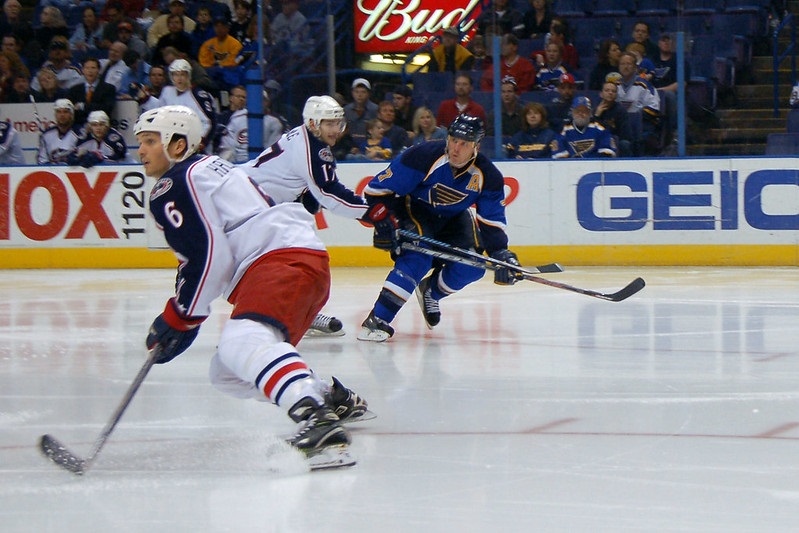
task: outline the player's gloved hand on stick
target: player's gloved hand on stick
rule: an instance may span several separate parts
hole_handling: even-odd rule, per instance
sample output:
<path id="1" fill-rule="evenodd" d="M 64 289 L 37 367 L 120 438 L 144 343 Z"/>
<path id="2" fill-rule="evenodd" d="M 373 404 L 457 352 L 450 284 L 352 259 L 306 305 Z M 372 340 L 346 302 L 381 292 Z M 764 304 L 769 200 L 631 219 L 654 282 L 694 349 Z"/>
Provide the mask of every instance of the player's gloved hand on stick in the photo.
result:
<path id="1" fill-rule="evenodd" d="M 520 273 L 512 271 L 511 269 L 502 267 L 494 271 L 494 283 L 501 285 L 513 285 L 522 278 Z M 521 266 L 515 253 L 507 249 L 502 249 L 489 254 L 494 259 L 508 263 L 515 266 L 521 267 Z"/>
<path id="2" fill-rule="evenodd" d="M 167 363 L 182 353 L 190 346 L 197 336 L 204 317 L 199 319 L 191 319 L 181 316 L 177 308 L 174 298 L 168 300 L 164 311 L 153 322 L 147 335 L 146 342 L 148 350 L 153 350 L 156 346 L 160 346 L 160 354 L 154 363 L 159 364 Z"/>
<path id="3" fill-rule="evenodd" d="M 396 232 L 399 226 L 397 219 L 391 210 L 384 203 L 377 203 L 369 208 L 362 220 L 373 224 L 374 228 L 373 244 L 375 248 L 392 251 L 397 247 L 397 243 Z"/>
<path id="4" fill-rule="evenodd" d="M 79 157 L 79 165 L 85 168 L 90 168 L 104 161 L 104 157 L 101 153 L 97 152 L 90 151 L 85 153 Z"/>
<path id="5" fill-rule="evenodd" d="M 66 163 L 70 166 L 78 166 L 80 163 L 80 159 L 79 155 L 75 152 L 72 152 L 67 155 L 66 159 Z"/>

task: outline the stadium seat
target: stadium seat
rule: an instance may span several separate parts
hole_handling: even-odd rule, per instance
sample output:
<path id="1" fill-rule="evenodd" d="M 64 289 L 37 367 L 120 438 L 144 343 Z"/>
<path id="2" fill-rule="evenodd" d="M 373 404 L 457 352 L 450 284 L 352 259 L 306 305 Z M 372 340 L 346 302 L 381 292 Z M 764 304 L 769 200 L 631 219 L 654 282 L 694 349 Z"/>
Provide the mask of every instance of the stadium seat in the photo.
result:
<path id="1" fill-rule="evenodd" d="M 786 127 L 788 133 L 799 133 L 799 108 L 794 110 L 789 110 L 787 120 L 787 129 Z"/>
<path id="2" fill-rule="evenodd" d="M 637 6 L 634 11 L 637 16 L 663 16 L 674 15 L 674 10 L 668 7 L 668 3 L 664 2 L 661 0 L 638 0 Z"/>
<path id="3" fill-rule="evenodd" d="M 684 0 L 683 11 L 683 15 L 708 15 L 717 12 L 723 11 L 723 0 Z"/>
<path id="4" fill-rule="evenodd" d="M 765 153 L 767 155 L 789 155 L 796 156 L 799 152 L 799 133 L 773 133 L 768 135 Z"/>
<path id="5" fill-rule="evenodd" d="M 617 17 L 630 16 L 636 9 L 636 0 L 617 0 L 613 2 L 598 2 L 596 7 L 593 9 L 592 14 L 595 17 Z"/>

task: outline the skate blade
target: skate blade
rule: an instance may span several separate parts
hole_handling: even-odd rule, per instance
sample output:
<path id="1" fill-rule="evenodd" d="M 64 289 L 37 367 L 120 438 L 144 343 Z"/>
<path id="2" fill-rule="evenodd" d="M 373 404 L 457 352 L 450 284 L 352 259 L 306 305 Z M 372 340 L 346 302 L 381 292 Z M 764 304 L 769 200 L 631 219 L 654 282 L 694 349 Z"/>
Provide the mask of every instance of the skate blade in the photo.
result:
<path id="1" fill-rule="evenodd" d="M 344 336 L 346 333 L 344 329 L 336 331 L 327 331 L 311 328 L 309 328 L 304 335 L 304 337 L 337 337 Z"/>
<path id="2" fill-rule="evenodd" d="M 357 337 L 357 339 L 362 341 L 383 342 L 387 340 L 392 336 L 387 333 L 381 330 L 373 330 L 364 327 L 361 331 Z"/>
<path id="3" fill-rule="evenodd" d="M 306 461 L 311 471 L 350 467 L 356 464 L 356 460 L 349 452 L 349 447 L 345 445 L 338 445 L 336 446 L 329 446 L 322 449 L 319 452 L 307 457 Z"/>
<path id="4" fill-rule="evenodd" d="M 368 421 L 376 418 L 377 416 L 375 413 L 367 409 L 361 416 L 353 418 L 349 418 L 340 420 L 341 423 L 346 425 L 354 423 L 358 423 Z"/>

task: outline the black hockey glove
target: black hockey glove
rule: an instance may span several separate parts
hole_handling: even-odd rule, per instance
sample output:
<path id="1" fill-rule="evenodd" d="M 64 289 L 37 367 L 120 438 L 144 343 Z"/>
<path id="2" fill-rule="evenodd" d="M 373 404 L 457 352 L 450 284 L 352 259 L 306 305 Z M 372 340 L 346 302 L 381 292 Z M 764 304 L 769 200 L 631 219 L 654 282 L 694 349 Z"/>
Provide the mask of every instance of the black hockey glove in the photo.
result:
<path id="1" fill-rule="evenodd" d="M 190 346 L 197 336 L 204 317 L 199 319 L 190 319 L 182 317 L 178 312 L 173 298 L 168 301 L 164 310 L 153 322 L 149 330 L 146 340 L 147 350 L 153 350 L 156 346 L 160 346 L 160 354 L 154 363 L 159 364 L 167 363 L 182 353 Z"/>
<path id="2" fill-rule="evenodd" d="M 494 283 L 500 285 L 514 285 L 518 280 L 522 279 L 520 273 L 515 272 L 508 268 L 502 267 L 494 271 Z M 515 266 L 521 267 L 521 266 L 515 253 L 507 249 L 501 249 L 490 254 L 491 258 L 508 263 Z"/>
<path id="3" fill-rule="evenodd" d="M 103 155 L 98 152 L 90 151 L 83 154 L 79 157 L 79 165 L 85 168 L 90 168 L 104 161 Z"/>
<path id="4" fill-rule="evenodd" d="M 396 234 L 399 226 L 397 219 L 393 212 L 384 203 L 377 203 L 369 208 L 369 209 L 362 219 L 366 222 L 373 224 L 374 228 L 373 244 L 375 248 L 394 252 L 397 247 L 397 238 Z"/>

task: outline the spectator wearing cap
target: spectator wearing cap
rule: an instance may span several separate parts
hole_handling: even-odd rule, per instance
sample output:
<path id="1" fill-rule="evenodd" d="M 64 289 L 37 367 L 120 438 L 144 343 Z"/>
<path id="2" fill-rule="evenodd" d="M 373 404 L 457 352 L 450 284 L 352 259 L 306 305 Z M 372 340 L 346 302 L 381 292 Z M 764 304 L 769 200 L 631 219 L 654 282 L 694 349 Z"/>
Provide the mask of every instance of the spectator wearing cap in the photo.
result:
<path id="1" fill-rule="evenodd" d="M 508 76 L 502 79 L 501 86 L 500 102 L 501 112 L 501 127 L 503 140 L 508 140 L 512 136 L 522 129 L 524 124 L 524 115 L 523 106 L 520 102 L 517 85 L 515 81 L 512 77 Z M 492 112 L 488 115 L 487 126 L 487 135 L 495 135 L 494 126 L 494 113 Z"/>
<path id="2" fill-rule="evenodd" d="M 605 39 L 601 44 L 598 52 L 597 63 L 592 69 L 589 76 L 588 89 L 593 90 L 601 90 L 607 78 L 608 73 L 618 73 L 618 65 L 622 50 L 620 43 L 614 39 Z"/>
<path id="3" fill-rule="evenodd" d="M 54 106 L 54 114 L 55 124 L 43 131 L 40 135 L 37 156 L 38 165 L 57 164 L 66 164 L 68 156 L 75 151 L 80 134 L 79 128 L 74 125 L 74 107 L 71 101 L 67 99 L 57 99 Z"/>
<path id="4" fill-rule="evenodd" d="M 242 49 L 242 44 L 236 39 L 229 35 L 229 23 L 226 17 L 217 17 L 214 22 L 214 28 L 215 36 L 205 42 L 200 48 L 198 59 L 199 63 L 203 66 L 220 89 L 228 89 L 232 86 L 240 83 L 241 74 L 236 71 L 240 60 L 239 53 Z"/>
<path id="5" fill-rule="evenodd" d="M 438 125 L 448 129 L 450 125 L 459 115 L 464 114 L 480 118 L 485 123 L 487 119 L 486 113 L 484 108 L 472 98 L 473 84 L 471 76 L 466 73 L 460 73 L 455 76 L 454 85 L 455 98 L 442 101 L 438 108 L 436 117 Z"/>
<path id="6" fill-rule="evenodd" d="M 62 36 L 55 36 L 50 44 L 48 55 L 48 60 L 43 63 L 40 70 L 50 70 L 55 72 L 59 87 L 67 89 L 73 85 L 83 82 L 83 77 L 79 69 L 71 61 L 71 53 L 67 38 Z M 41 89 L 37 76 L 32 83 L 32 88 L 37 91 Z"/>
<path id="7" fill-rule="evenodd" d="M 472 53 L 460 44 L 460 35 L 459 30 L 455 27 L 448 27 L 443 30 L 441 37 L 441 44 L 433 49 L 428 66 L 428 72 L 450 72 L 454 73 L 473 69 L 474 57 Z"/>
<path id="8" fill-rule="evenodd" d="M 82 71 L 84 78 L 84 82 L 75 85 L 68 89 L 67 97 L 73 103 L 75 111 L 74 118 L 75 124 L 82 126 L 86 121 L 89 114 L 94 111 L 102 111 L 109 115 L 113 113 L 116 102 L 116 87 L 100 79 L 100 61 L 95 58 L 86 58 L 82 64 Z"/>
<path id="9" fill-rule="evenodd" d="M 520 92 L 527 92 L 531 90 L 535 87 L 536 79 L 536 73 L 535 68 L 531 62 L 518 54 L 519 42 L 518 38 L 512 34 L 507 34 L 502 37 L 501 44 L 500 75 L 500 79 L 510 76 L 516 80 L 517 87 Z M 480 81 L 480 88 L 484 91 L 493 91 L 493 65 L 488 65 L 483 71 Z"/>
<path id="10" fill-rule="evenodd" d="M 152 51 L 152 64 L 163 64 L 163 50 L 168 47 L 174 48 L 180 52 L 192 56 L 192 45 L 193 47 L 191 36 L 185 30 L 184 21 L 184 17 L 176 14 L 167 14 L 168 33 L 160 37 Z"/>
<path id="11" fill-rule="evenodd" d="M 409 86 L 403 84 L 395 87 L 392 93 L 392 101 L 395 111 L 395 118 L 394 123 L 398 126 L 402 127 L 408 134 L 409 140 L 413 140 L 413 118 L 415 109 L 412 103 L 412 92 Z"/>
<path id="12" fill-rule="evenodd" d="M 120 163 L 127 162 L 127 147 L 123 137 L 120 132 L 111 127 L 109 116 L 103 111 L 92 111 L 88 116 L 87 125 L 83 134 L 78 140 L 75 151 L 68 157 L 67 163 L 71 165 L 79 165 L 85 168 L 90 168 L 98 164 L 107 163 Z"/>
<path id="13" fill-rule="evenodd" d="M 371 92 L 371 85 L 369 81 L 363 78 L 357 78 L 352 82 L 351 91 L 352 101 L 344 106 L 344 117 L 347 123 L 347 132 L 352 136 L 353 142 L 357 145 L 366 139 L 367 135 L 367 122 L 377 117 L 378 107 L 375 103 L 370 100 Z"/>
<path id="14" fill-rule="evenodd" d="M 135 21 L 126 15 L 124 5 L 117 0 L 109 0 L 106 4 L 100 17 L 101 21 L 105 21 L 103 29 L 103 34 L 102 41 L 99 46 L 102 49 L 107 49 L 115 42 L 119 40 L 119 24 L 123 22 L 129 22 L 135 31 L 136 27 Z"/>
<path id="15" fill-rule="evenodd" d="M 133 24 L 127 21 L 123 21 L 117 24 L 118 41 L 126 45 L 128 51 L 136 52 L 140 58 L 146 61 L 150 56 L 150 49 L 145 42 L 134 30 Z"/>
<path id="16" fill-rule="evenodd" d="M 81 52 L 97 56 L 103 37 L 104 26 L 100 22 L 93 6 L 85 6 L 82 11 L 82 16 L 81 23 L 77 25 L 69 39 L 69 43 L 73 52 Z"/>
<path id="17" fill-rule="evenodd" d="M 192 53 L 194 57 L 198 57 L 200 48 L 204 43 L 215 36 L 212 13 L 209 6 L 205 5 L 198 7 L 196 17 L 196 24 L 195 28 L 191 33 L 192 42 L 193 44 Z"/>
<path id="18" fill-rule="evenodd" d="M 568 70 L 562 62 L 562 45 L 554 42 L 551 42 L 545 46 L 544 63 L 538 66 L 536 77 L 536 83 L 539 89 L 550 91 L 555 91 L 562 75 L 568 73 Z"/>
<path id="19" fill-rule="evenodd" d="M 556 139 L 556 148 L 553 154 L 553 159 L 574 158 L 586 158 L 617 157 L 617 149 L 612 135 L 599 123 L 592 121 L 592 108 L 590 100 L 584 96 L 576 96 L 573 101 L 571 108 L 572 119 L 571 123 L 566 125 Z"/>
<path id="20" fill-rule="evenodd" d="M 562 75 L 557 86 L 557 92 L 555 96 L 546 106 L 549 122 L 553 130 L 557 133 L 561 132 L 564 125 L 569 122 L 571 106 L 576 93 L 576 85 L 575 80 L 572 74 L 567 73 Z"/>
<path id="21" fill-rule="evenodd" d="M 660 99 L 656 90 L 650 82 L 639 76 L 635 54 L 628 52 L 623 52 L 620 58 L 619 69 L 621 77 L 618 84 L 618 103 L 630 113 L 636 114 L 631 120 L 642 123 L 640 135 L 636 135 L 640 141 L 633 148 L 635 156 L 646 155 L 655 155 L 659 153 L 661 148 L 661 142 Z M 635 134 L 635 127 L 631 126 Z"/>
<path id="22" fill-rule="evenodd" d="M 521 130 L 512 136 L 505 146 L 509 159 L 526 159 L 551 158 L 553 149 L 557 148 L 556 134 L 548 125 L 547 115 L 545 107 L 540 102 L 528 102 L 523 109 L 524 122 Z"/>
<path id="23" fill-rule="evenodd" d="M 505 35 L 510 33 L 514 34 L 518 37 L 523 37 L 525 29 L 523 17 L 522 13 L 511 6 L 510 0 L 492 0 L 490 9 L 483 9 L 476 21 L 477 27 L 477 33 L 483 35 Z"/>
<path id="24" fill-rule="evenodd" d="M 196 25 L 195 21 L 185 14 L 186 5 L 185 0 L 171 0 L 169 4 L 169 13 L 158 16 L 148 30 L 147 35 L 147 44 L 152 48 L 157 47 L 161 38 L 172 31 L 169 22 L 170 16 L 175 15 L 179 17 L 182 21 L 181 31 L 191 33 L 194 29 Z M 186 52 L 191 53 L 190 46 Z"/>

